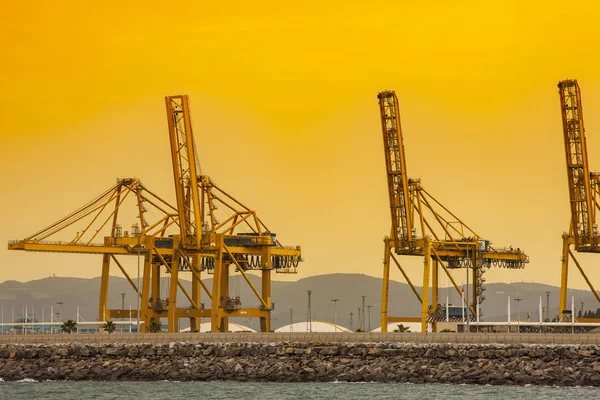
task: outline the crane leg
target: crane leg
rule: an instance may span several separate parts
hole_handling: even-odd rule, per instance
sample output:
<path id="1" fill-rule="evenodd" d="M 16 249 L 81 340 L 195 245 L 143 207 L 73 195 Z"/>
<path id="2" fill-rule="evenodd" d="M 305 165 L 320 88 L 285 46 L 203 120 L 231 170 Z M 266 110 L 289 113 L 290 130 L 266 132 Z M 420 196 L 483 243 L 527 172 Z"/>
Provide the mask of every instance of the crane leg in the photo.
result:
<path id="1" fill-rule="evenodd" d="M 438 281 L 439 283 L 438 274 L 439 270 L 438 263 L 437 259 L 433 259 L 432 272 L 432 303 L 434 311 L 436 311 L 439 303 L 438 294 Z M 437 332 L 437 323 L 433 321 L 432 326 L 432 332 Z"/>
<path id="2" fill-rule="evenodd" d="M 422 332 L 427 332 L 427 322 L 429 314 L 429 282 L 430 274 L 431 252 L 431 243 L 427 240 L 425 247 L 423 275 L 422 301 L 421 316 L 421 328 Z"/>
<path id="3" fill-rule="evenodd" d="M 178 252 L 174 252 L 171 267 L 171 271 L 169 293 L 168 316 L 168 332 L 173 333 L 177 332 L 177 323 L 178 319 L 176 314 L 178 281 L 178 273 L 180 262 L 180 255 Z"/>
<path id="4" fill-rule="evenodd" d="M 384 262 L 383 260 L 384 268 L 383 275 L 382 294 L 381 317 L 381 332 L 387 332 L 388 320 L 388 306 L 389 284 L 390 262 L 391 254 L 391 250 L 390 239 L 385 238 L 384 241 Z"/>
<path id="5" fill-rule="evenodd" d="M 151 271 L 152 267 L 150 251 L 144 255 L 144 263 L 142 277 L 142 288 L 140 303 L 141 313 L 140 322 L 142 321 L 142 317 L 144 322 L 143 329 L 138 328 L 138 332 L 148 332 L 150 324 L 151 316 L 151 311 L 149 310 L 150 296 Z"/>
<path id="6" fill-rule="evenodd" d="M 262 296 L 265 301 L 270 308 L 271 306 L 271 270 L 262 270 Z M 270 310 L 265 310 L 266 316 L 260 318 L 260 326 L 261 332 L 270 332 Z"/>
<path id="7" fill-rule="evenodd" d="M 229 298 L 229 269 L 230 263 L 223 263 L 221 266 L 221 272 L 222 274 L 220 282 L 221 286 L 221 295 Z M 227 314 L 223 314 L 222 317 L 220 332 L 228 332 L 229 329 L 228 324 L 229 318 Z"/>
<path id="8" fill-rule="evenodd" d="M 200 256 L 194 255 L 192 258 L 192 268 L 196 271 L 198 271 L 198 275 L 192 273 L 192 297 L 193 301 L 197 304 L 198 308 L 201 308 L 201 284 L 199 280 L 201 276 L 200 275 Z M 192 332 L 199 331 L 200 327 L 200 317 L 194 317 L 190 319 L 190 327 Z"/>
<path id="9" fill-rule="evenodd" d="M 570 243 L 567 237 L 563 238 L 562 257 L 561 283 L 560 294 L 559 318 L 562 322 L 563 316 L 563 312 L 566 308 L 567 299 L 568 279 L 569 250 Z"/>
<path id="10" fill-rule="evenodd" d="M 211 332 L 220 332 L 224 331 L 224 317 L 220 314 L 224 312 L 221 306 L 221 302 L 227 294 L 222 292 L 223 286 L 221 282 L 223 278 L 223 271 L 224 265 L 223 261 L 224 247 L 224 240 L 223 235 L 215 235 L 215 246 L 218 250 L 215 256 L 213 275 L 213 287 L 211 305 Z"/>
<path id="11" fill-rule="evenodd" d="M 104 253 L 103 257 L 102 268 L 100 291 L 99 314 L 98 321 L 106 321 L 106 310 L 108 294 L 109 277 L 110 265 L 110 255 Z"/>
<path id="12" fill-rule="evenodd" d="M 151 268 L 152 272 L 151 288 L 151 292 L 152 302 L 156 302 L 160 297 L 160 280 L 161 276 L 160 272 L 161 264 L 159 263 L 153 263 Z"/>

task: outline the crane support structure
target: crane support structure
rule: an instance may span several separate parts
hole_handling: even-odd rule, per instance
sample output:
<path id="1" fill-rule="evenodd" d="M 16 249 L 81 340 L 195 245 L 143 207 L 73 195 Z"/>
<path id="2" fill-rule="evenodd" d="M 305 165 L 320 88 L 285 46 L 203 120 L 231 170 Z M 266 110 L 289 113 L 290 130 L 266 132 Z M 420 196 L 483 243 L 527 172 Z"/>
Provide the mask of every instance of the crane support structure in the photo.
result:
<path id="1" fill-rule="evenodd" d="M 187 96 L 171 96 L 166 98 L 167 118 L 174 175 L 175 190 L 180 221 L 186 221 L 181 228 L 181 242 L 185 247 L 200 248 L 201 234 L 198 234 L 202 226 L 197 178 L 198 174 L 196 161 L 197 157 L 194 144 L 188 98 Z"/>
<path id="2" fill-rule="evenodd" d="M 395 92 L 389 91 L 378 94 L 380 109 L 387 176 L 392 227 L 392 240 L 397 250 L 408 249 L 412 239 L 411 221 L 408 217 L 409 196 L 408 179 L 406 172 L 406 165 L 398 101 Z"/>
<path id="3" fill-rule="evenodd" d="M 300 246 L 287 247 L 282 245 L 254 211 L 225 191 L 207 176 L 201 174 L 192 129 L 188 96 L 166 96 L 167 122 L 169 133 L 177 206 L 171 205 L 134 178 L 118 179 L 116 184 L 73 212 L 47 227 L 21 240 L 9 242 L 8 250 L 93 254 L 102 255 L 102 265 L 98 321 L 106 321 L 112 318 L 140 318 L 140 331 L 152 331 L 160 329 L 162 320 L 166 320 L 169 332 L 177 332 L 179 318 L 189 318 L 192 332 L 199 329 L 201 317 L 210 319 L 212 332 L 228 331 L 229 317 L 259 318 L 261 331 L 270 332 L 270 314 L 274 307 L 271 294 L 271 273 L 296 273 L 302 259 Z M 123 274 L 139 298 L 139 307 L 135 310 L 109 309 L 109 273 L 116 268 Z M 229 283 L 232 273 L 231 269 L 250 286 L 255 303 L 243 304 L 254 300 L 241 298 L 230 292 Z M 127 256 L 137 258 L 138 274 L 137 282 L 127 271 Z M 258 289 L 248 277 L 251 272 L 259 274 L 261 284 Z M 205 274 L 213 275 L 212 288 L 202 280 Z M 135 218 L 140 220 L 131 225 L 131 231 L 122 231 L 125 224 Z M 162 289 L 161 278 L 166 275 L 170 277 L 168 287 Z M 203 290 L 211 307 L 205 307 L 201 300 Z M 187 275 L 191 281 L 191 294 L 183 279 Z"/>
<path id="4" fill-rule="evenodd" d="M 574 310 L 567 310 L 567 298 L 569 259 L 572 259 L 594 295 L 600 303 L 600 297 L 571 249 L 573 245 L 575 252 L 592 253 L 600 253 L 598 232 L 596 220 L 596 213 L 599 208 L 600 182 L 599 174 L 590 172 L 583 116 L 583 112 L 580 89 L 577 80 L 568 79 L 559 82 L 558 86 L 566 160 L 571 220 L 569 232 L 562 235 L 563 240 L 559 319 L 563 320 L 574 318 Z M 579 322 L 593 322 L 600 319 L 579 318 Z"/>
<path id="5" fill-rule="evenodd" d="M 433 332 L 437 331 L 437 322 L 443 321 L 446 313 L 439 301 L 439 281 L 441 274 L 445 274 L 461 297 L 468 318 L 473 320 L 478 312 L 479 305 L 485 298 L 483 294 L 485 280 L 483 276 L 487 268 L 494 266 L 515 269 L 523 268 L 529 261 L 528 256 L 519 248 L 494 248 L 490 242 L 481 237 L 427 191 L 422 187 L 419 179 L 409 179 L 407 174 L 398 100 L 394 91 L 385 91 L 378 94 L 386 167 L 392 225 L 390 237 L 384 237 L 384 259 L 382 296 L 381 329 L 385 332 L 389 323 L 398 322 L 421 322 L 424 332 L 430 323 Z M 390 267 L 392 263 L 398 268 L 408 283 L 420 304 L 419 317 L 409 316 L 390 316 L 388 312 Z M 421 293 L 416 288 L 396 256 L 418 256 L 423 258 L 423 281 Z M 467 268 L 472 283 L 470 287 L 472 293 L 468 302 L 453 276 L 452 270 Z"/>

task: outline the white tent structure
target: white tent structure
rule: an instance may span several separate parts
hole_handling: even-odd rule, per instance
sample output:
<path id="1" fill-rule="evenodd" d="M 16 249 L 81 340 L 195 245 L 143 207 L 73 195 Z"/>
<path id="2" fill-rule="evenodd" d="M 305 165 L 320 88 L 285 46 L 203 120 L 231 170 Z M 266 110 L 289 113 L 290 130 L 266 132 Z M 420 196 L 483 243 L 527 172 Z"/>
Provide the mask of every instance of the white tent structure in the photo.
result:
<path id="1" fill-rule="evenodd" d="M 421 332 L 421 323 L 419 322 L 396 322 L 388 324 L 387 329 L 388 332 L 392 332 L 397 329 L 398 329 L 398 325 L 402 325 L 409 328 L 409 332 Z M 381 327 L 375 328 L 377 329 L 372 330 L 372 332 L 381 332 Z"/>
<path id="2" fill-rule="evenodd" d="M 277 332 L 286 333 L 293 332 L 297 332 L 301 333 L 304 332 L 313 332 L 351 332 L 348 329 L 330 322 L 324 321 L 313 320 L 310 324 L 305 321 L 295 323 L 284 326 L 279 328 L 274 331 Z"/>
<path id="3" fill-rule="evenodd" d="M 229 323 L 229 332 L 256 332 L 256 331 L 250 328 L 236 323 L 230 322 Z M 211 323 L 209 322 L 204 322 L 206 323 L 201 323 L 199 331 L 201 333 L 206 332 L 210 332 L 211 330 Z M 190 328 L 189 327 L 181 330 L 179 331 L 182 332 L 190 332 Z"/>

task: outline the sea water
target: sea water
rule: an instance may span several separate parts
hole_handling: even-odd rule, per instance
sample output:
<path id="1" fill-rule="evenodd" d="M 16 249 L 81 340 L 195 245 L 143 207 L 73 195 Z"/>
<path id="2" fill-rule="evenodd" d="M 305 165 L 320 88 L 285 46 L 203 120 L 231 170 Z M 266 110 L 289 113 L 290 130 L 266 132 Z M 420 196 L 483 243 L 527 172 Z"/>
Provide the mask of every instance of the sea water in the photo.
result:
<path id="1" fill-rule="evenodd" d="M 584 387 L 567 388 L 563 387 L 533 386 L 488 386 L 437 384 L 392 384 L 370 383 L 254 383 L 232 382 L 76 382 L 54 381 L 38 382 L 27 380 L 18 382 L 0 382 L 0 399 L 59 399 L 63 400 L 106 399 L 134 399 L 187 400 L 196 398 L 201 399 L 245 399 L 276 400 L 299 399 L 341 399 L 345 400 L 364 399 L 413 399 L 417 400 L 440 399 L 527 399 L 545 400 L 577 398 L 581 400 L 600 398 L 600 388 Z"/>

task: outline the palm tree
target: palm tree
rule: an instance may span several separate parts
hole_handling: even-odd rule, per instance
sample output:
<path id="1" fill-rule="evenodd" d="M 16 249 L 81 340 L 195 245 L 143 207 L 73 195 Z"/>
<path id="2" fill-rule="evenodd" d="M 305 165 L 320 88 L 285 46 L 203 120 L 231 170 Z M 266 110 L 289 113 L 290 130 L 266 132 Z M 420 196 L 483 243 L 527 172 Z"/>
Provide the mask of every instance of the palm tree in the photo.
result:
<path id="1" fill-rule="evenodd" d="M 397 329 L 396 329 L 392 332 L 410 332 L 410 327 L 405 327 L 404 325 L 400 324 Z"/>
<path id="2" fill-rule="evenodd" d="M 157 333 L 162 331 L 161 328 L 160 320 L 155 318 L 151 318 L 150 324 L 148 328 L 149 332 L 153 333 Z"/>
<path id="3" fill-rule="evenodd" d="M 77 322 L 71 319 L 68 320 L 63 322 L 61 326 L 61 331 L 69 334 L 77 330 Z"/>
<path id="4" fill-rule="evenodd" d="M 102 325 L 102 329 L 106 331 L 109 335 L 115 331 L 116 329 L 116 325 L 113 321 L 109 320 Z"/>

